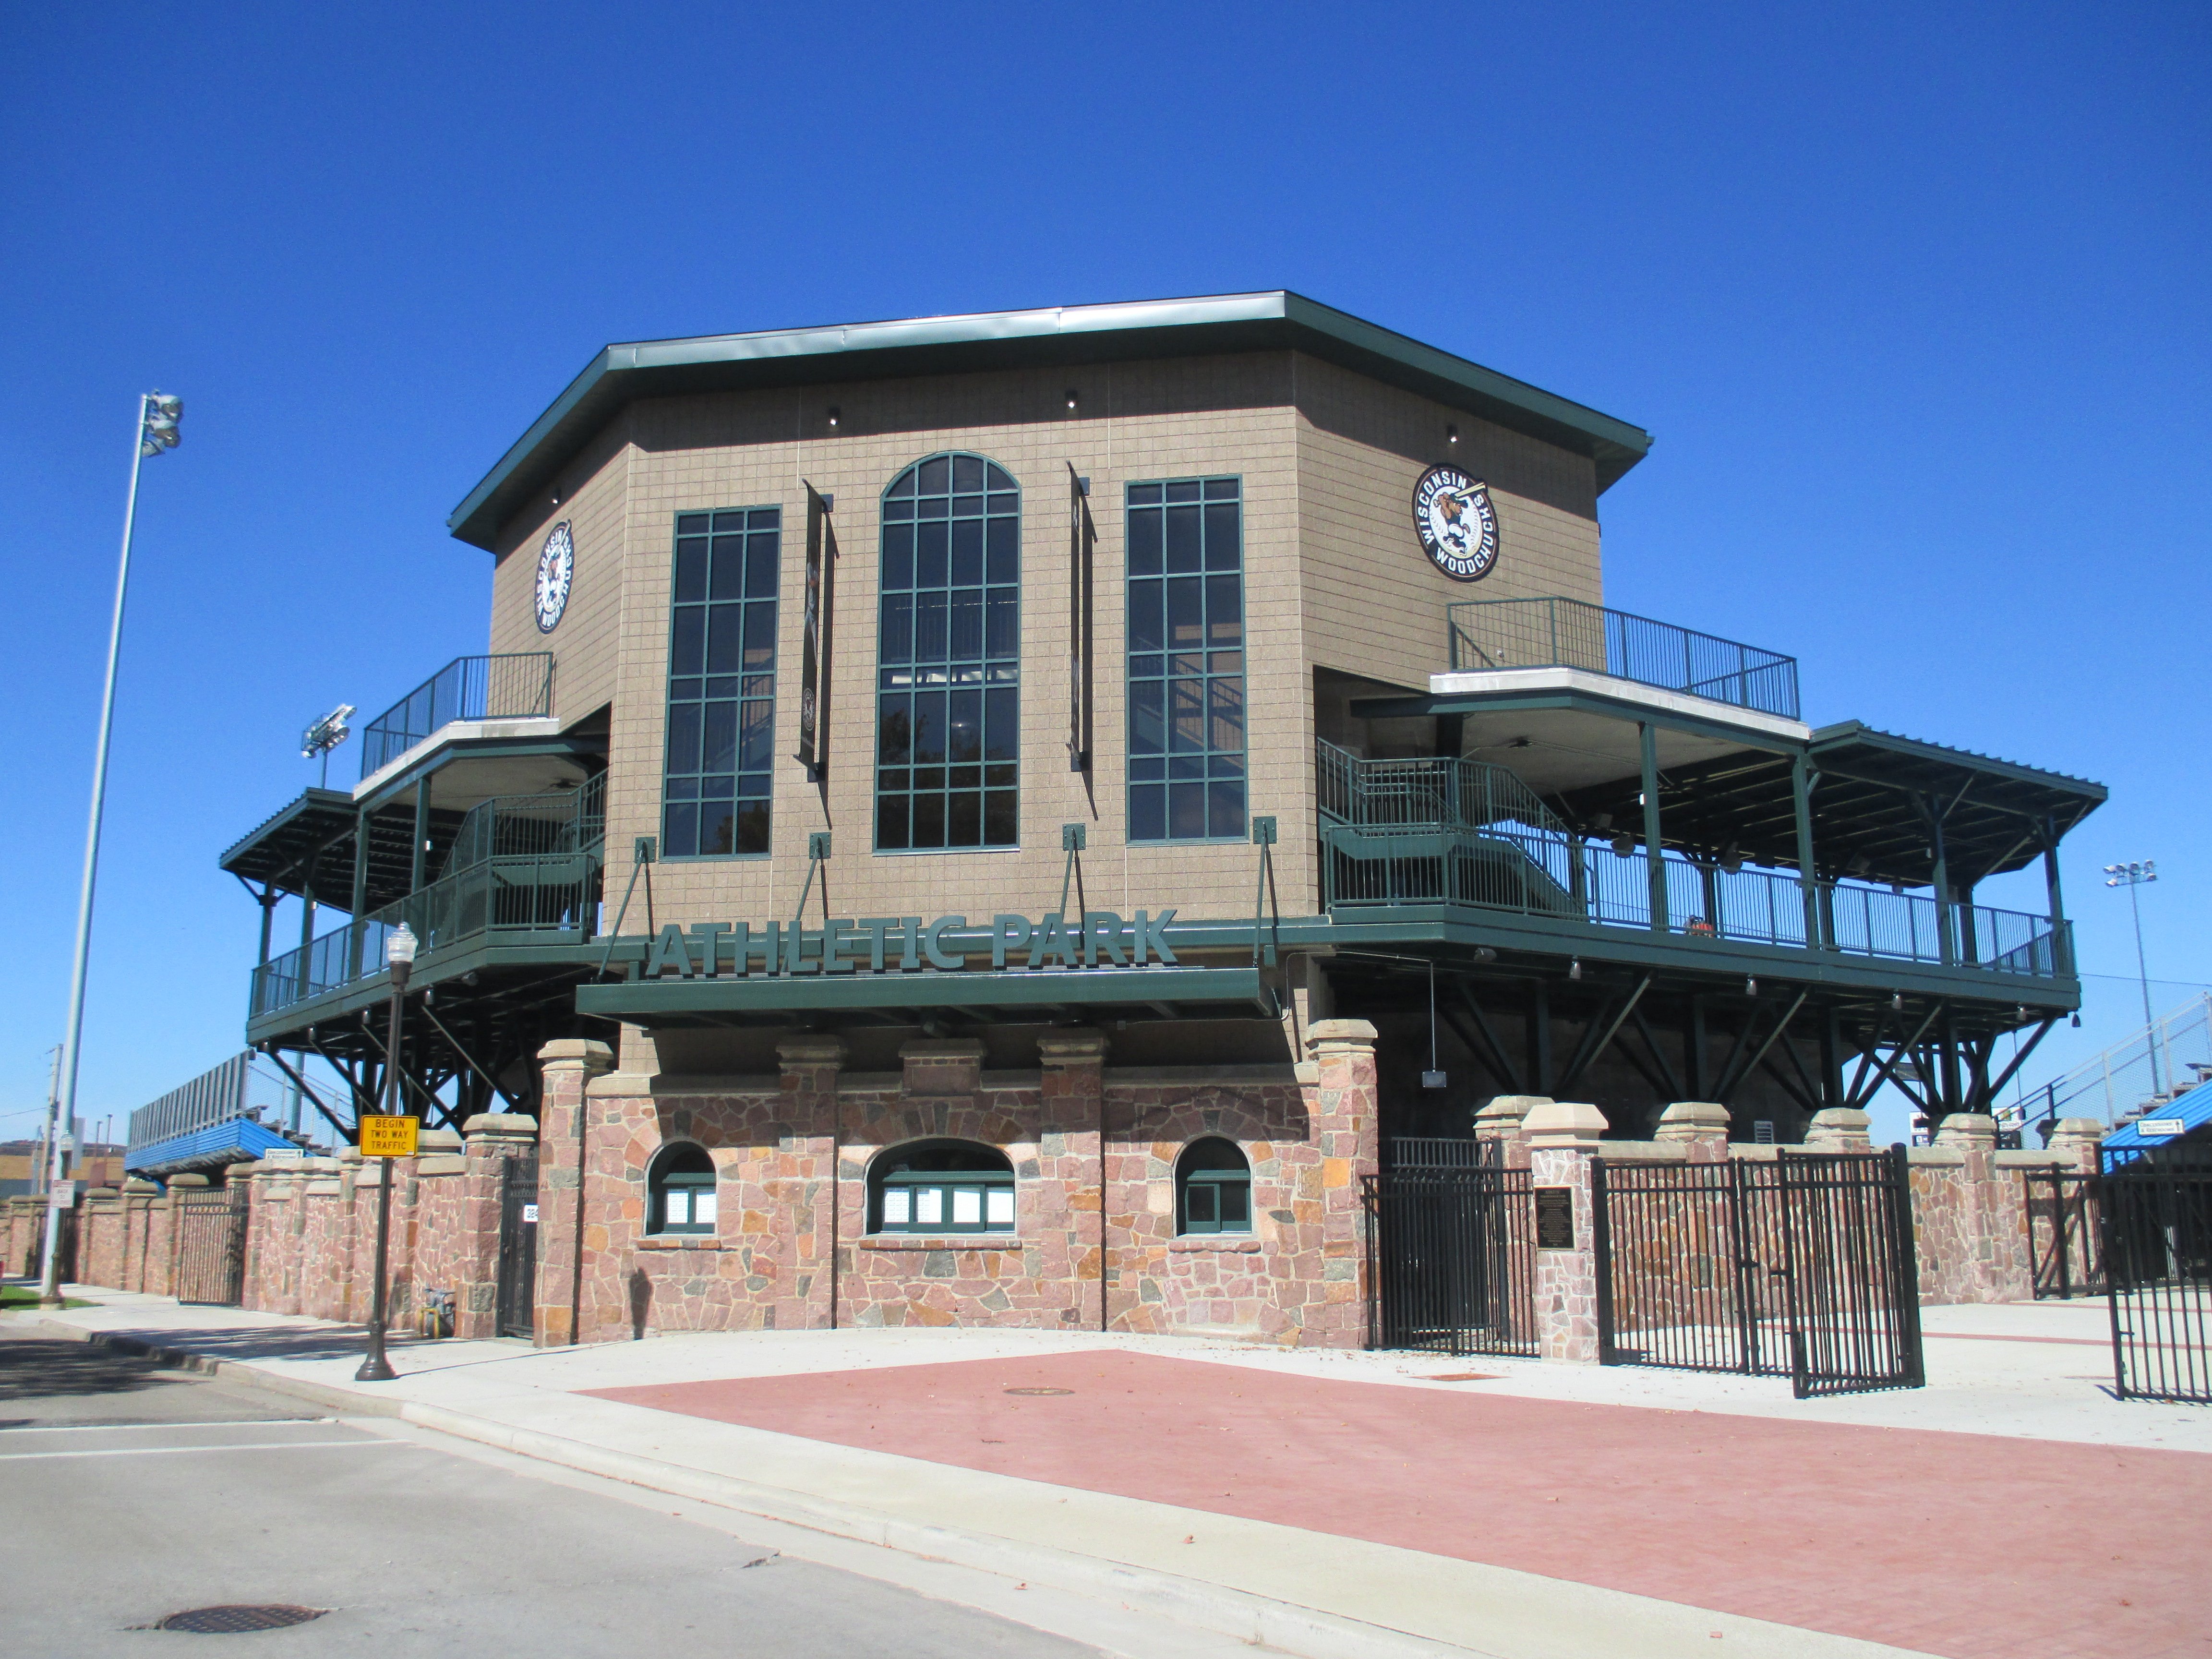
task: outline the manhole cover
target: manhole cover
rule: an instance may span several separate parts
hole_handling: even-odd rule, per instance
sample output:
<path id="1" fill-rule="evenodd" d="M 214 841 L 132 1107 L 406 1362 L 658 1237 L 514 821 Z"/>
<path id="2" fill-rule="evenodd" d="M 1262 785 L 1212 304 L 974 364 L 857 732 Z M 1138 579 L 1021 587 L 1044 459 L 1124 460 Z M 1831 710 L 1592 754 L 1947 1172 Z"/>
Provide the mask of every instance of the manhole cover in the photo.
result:
<path id="1" fill-rule="evenodd" d="M 283 1628 L 301 1624 L 322 1617 L 326 1609 L 283 1604 L 233 1604 L 191 1609 L 173 1613 L 158 1621 L 152 1628 L 193 1633 L 239 1633 Z"/>
<path id="2" fill-rule="evenodd" d="M 1005 1393 L 1013 1395 L 1030 1396 L 1060 1396 L 1072 1395 L 1074 1391 L 1069 1389 L 1053 1387 L 1011 1387 L 1004 1389 Z"/>

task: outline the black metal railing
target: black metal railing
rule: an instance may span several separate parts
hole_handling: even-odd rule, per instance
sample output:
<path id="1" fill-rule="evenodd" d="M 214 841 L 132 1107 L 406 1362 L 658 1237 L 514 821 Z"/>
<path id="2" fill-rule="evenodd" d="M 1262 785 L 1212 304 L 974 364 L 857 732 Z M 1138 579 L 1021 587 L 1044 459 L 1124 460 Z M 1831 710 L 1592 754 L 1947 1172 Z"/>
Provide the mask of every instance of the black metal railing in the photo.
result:
<path id="1" fill-rule="evenodd" d="M 1363 1179 L 1370 1271 L 1368 1344 L 1371 1347 L 1410 1349 L 1453 1354 L 1486 1353 L 1533 1356 L 1537 1352 L 1534 1191 L 1528 1170 L 1484 1169 L 1369 1176 Z"/>
<path id="2" fill-rule="evenodd" d="M 1571 666 L 1796 720 L 1801 714 L 1796 659 L 1777 653 L 1579 600 L 1548 597 L 1462 602 L 1447 606 L 1449 660 L 1453 672 L 1560 665 Z"/>
<path id="3" fill-rule="evenodd" d="M 1921 1385 L 1923 1376 L 1911 1212 L 1903 1154 L 1804 1154 L 1783 1152 L 1771 1163 L 1733 1159 L 1717 1164 L 1593 1163 L 1592 1194 L 1597 1262 L 1600 1358 L 1603 1363 L 1791 1376 L 1796 1396 Z"/>
<path id="4" fill-rule="evenodd" d="M 1391 1136 L 1385 1143 L 1385 1160 L 1389 1173 L 1431 1173 L 1475 1169 L 1502 1167 L 1502 1140 L 1455 1137 Z"/>
<path id="5" fill-rule="evenodd" d="M 552 714 L 553 653 L 542 652 L 459 657 L 368 725 L 362 731 L 362 776 L 369 777 L 453 721 L 544 717 Z"/>
<path id="6" fill-rule="evenodd" d="M 2106 1173 L 2100 1178 L 2101 1233 L 2113 1339 L 2115 1392 L 2119 1395 L 2212 1404 L 2212 1169 L 2151 1168 L 2140 1164 Z"/>
<path id="7" fill-rule="evenodd" d="M 1596 926 L 1654 931 L 1650 855 L 1639 845 L 1624 851 L 1572 833 L 1507 769 L 1462 759 L 1362 760 L 1325 741 L 1316 743 L 1323 899 L 1328 908 L 1462 902 Z M 1665 931 L 1692 941 L 1717 939 L 1957 966 L 2049 979 L 2071 971 L 2067 934 L 2043 916 L 1938 902 L 1930 896 L 1759 869 L 1725 870 L 1714 863 L 1662 851 Z"/>
<path id="8" fill-rule="evenodd" d="M 234 1056 L 130 1115 L 127 1152 L 136 1152 L 143 1147 L 250 1115 L 247 1093 L 254 1054 L 249 1050 Z"/>
<path id="9" fill-rule="evenodd" d="M 2077 1171 L 2045 1170 L 2023 1172 L 2033 1274 L 2033 1296 L 2039 1299 L 2100 1295 L 2106 1293 L 2101 1243 L 2100 1209 L 2095 1175 Z"/>

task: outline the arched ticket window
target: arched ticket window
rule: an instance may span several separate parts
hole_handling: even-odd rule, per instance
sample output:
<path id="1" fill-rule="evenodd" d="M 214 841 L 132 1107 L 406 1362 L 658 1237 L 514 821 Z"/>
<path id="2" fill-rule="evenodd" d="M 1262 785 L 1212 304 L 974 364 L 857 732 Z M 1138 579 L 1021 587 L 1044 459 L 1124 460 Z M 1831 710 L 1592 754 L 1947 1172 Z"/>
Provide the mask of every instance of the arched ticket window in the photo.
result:
<path id="1" fill-rule="evenodd" d="M 1184 1149 L 1176 1164 L 1176 1206 L 1179 1234 L 1243 1233 L 1251 1231 L 1250 1165 L 1238 1146 L 1225 1139 L 1211 1137 L 1194 1141 Z"/>
<path id="2" fill-rule="evenodd" d="M 1006 470 L 980 455 L 946 453 L 916 462 L 895 478 L 882 501 L 876 847 L 884 851 L 1012 848 L 1018 840 L 1020 494 Z"/>
<path id="3" fill-rule="evenodd" d="M 876 1158 L 870 1172 L 870 1217 L 872 1231 L 882 1233 L 1012 1233 L 1016 1218 L 1014 1175 L 1007 1156 L 994 1148 L 969 1141 L 933 1140 L 892 1148 Z"/>
<path id="4" fill-rule="evenodd" d="M 703 1148 L 692 1142 L 677 1142 L 664 1147 L 655 1157 L 648 1170 L 648 1232 L 653 1234 L 712 1234 L 716 1227 L 715 1171 L 710 1157 Z"/>

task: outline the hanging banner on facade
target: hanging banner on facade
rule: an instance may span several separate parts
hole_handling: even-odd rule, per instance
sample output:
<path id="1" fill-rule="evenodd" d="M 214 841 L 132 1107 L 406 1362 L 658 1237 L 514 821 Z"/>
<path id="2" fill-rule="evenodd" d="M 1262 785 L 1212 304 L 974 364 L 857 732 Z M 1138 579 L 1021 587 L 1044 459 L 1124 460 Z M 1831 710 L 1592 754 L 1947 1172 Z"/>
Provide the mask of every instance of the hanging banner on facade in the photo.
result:
<path id="1" fill-rule="evenodd" d="M 1091 745 L 1092 549 L 1096 536 L 1087 507 L 1088 480 L 1076 474 L 1069 464 L 1069 580 L 1070 587 L 1069 645 L 1070 726 L 1067 744 L 1071 771 L 1082 772 L 1089 768 Z"/>
<path id="2" fill-rule="evenodd" d="M 802 644 L 799 749 L 795 757 L 806 768 L 809 781 L 819 781 L 827 764 L 830 641 L 836 547 L 830 500 L 817 492 L 811 483 L 806 484 L 807 516 Z"/>

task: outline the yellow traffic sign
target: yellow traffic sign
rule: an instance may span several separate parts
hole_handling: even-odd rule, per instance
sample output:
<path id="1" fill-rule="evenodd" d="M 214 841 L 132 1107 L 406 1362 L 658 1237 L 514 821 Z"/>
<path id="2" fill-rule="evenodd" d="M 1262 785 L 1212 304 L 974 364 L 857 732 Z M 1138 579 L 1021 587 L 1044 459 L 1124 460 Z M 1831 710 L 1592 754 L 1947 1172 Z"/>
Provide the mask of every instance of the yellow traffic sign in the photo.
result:
<path id="1" fill-rule="evenodd" d="M 414 1116 L 373 1115 L 359 1120 L 359 1151 L 363 1157 L 394 1158 L 416 1156 L 420 1119 Z"/>

